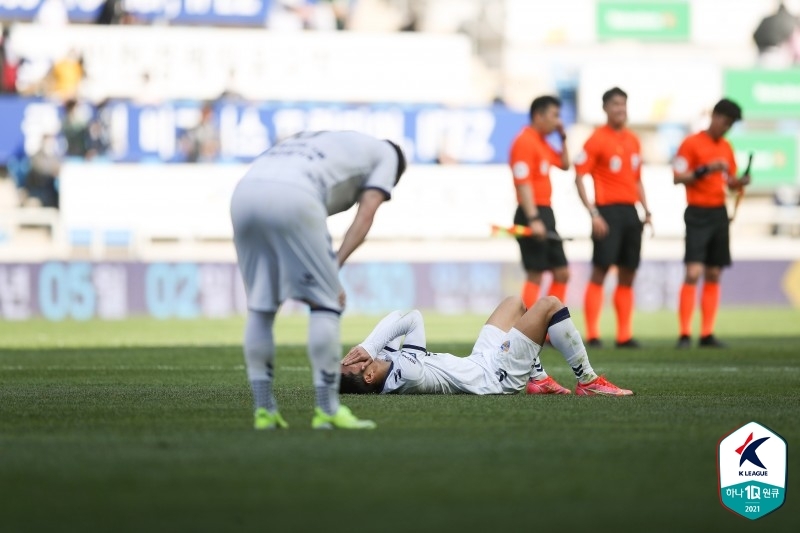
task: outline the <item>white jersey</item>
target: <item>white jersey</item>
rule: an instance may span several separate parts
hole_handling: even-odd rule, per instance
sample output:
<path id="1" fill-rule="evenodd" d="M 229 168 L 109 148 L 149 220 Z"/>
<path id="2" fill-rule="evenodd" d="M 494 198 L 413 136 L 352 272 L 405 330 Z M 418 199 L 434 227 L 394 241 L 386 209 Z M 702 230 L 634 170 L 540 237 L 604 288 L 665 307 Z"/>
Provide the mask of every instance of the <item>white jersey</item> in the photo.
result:
<path id="1" fill-rule="evenodd" d="M 303 132 L 277 144 L 259 156 L 242 179 L 257 179 L 290 184 L 313 190 L 326 206 L 329 215 L 345 211 L 354 205 L 363 190 L 372 188 L 382 191 L 388 201 L 396 183 L 399 162 L 397 152 L 388 142 L 354 131 Z"/>
<path id="2" fill-rule="evenodd" d="M 503 380 L 507 378 L 506 372 L 495 365 L 500 359 L 494 357 L 493 349 L 500 353 L 506 333 L 491 326 L 494 337 L 487 352 L 474 351 L 469 357 L 460 357 L 446 353 L 431 353 L 426 350 L 424 324 L 420 312 L 416 310 L 405 314 L 396 311 L 384 318 L 361 345 L 372 357 L 389 361 L 392 365 L 381 393 L 426 394 L 445 394 L 462 393 L 478 395 L 512 393 L 518 389 L 504 386 Z"/>
<path id="3" fill-rule="evenodd" d="M 498 379 L 492 375 L 491 369 L 483 367 L 472 357 L 460 357 L 447 353 L 420 352 L 403 348 L 395 352 L 382 351 L 380 355 L 390 361 L 392 365 L 381 393 L 424 394 L 456 394 L 460 393 L 481 395 L 492 394 L 502 394 Z"/>

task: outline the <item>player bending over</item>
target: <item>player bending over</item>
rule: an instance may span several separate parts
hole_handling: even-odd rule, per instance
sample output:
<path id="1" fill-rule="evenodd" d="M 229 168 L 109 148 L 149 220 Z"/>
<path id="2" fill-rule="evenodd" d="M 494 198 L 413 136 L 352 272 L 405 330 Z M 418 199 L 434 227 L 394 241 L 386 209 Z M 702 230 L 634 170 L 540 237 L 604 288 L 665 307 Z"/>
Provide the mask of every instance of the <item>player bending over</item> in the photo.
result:
<path id="1" fill-rule="evenodd" d="M 570 390 L 561 386 L 543 370 L 539 357 L 546 333 L 555 348 L 563 355 L 577 379 L 576 395 L 629 396 L 633 391 L 620 388 L 594 372 L 581 337 L 571 319 L 568 309 L 554 295 L 539 299 L 527 312 L 520 297 L 508 297 L 499 304 L 482 328 L 469 357 L 459 357 L 451 354 L 427 352 L 423 316 L 416 310 L 406 313 L 395 311 L 385 317 L 362 343 L 351 349 L 342 361 L 340 389 L 342 393 L 454 394 L 461 393 L 482 395 L 517 393 L 525 388 L 528 394 L 569 394 Z"/>

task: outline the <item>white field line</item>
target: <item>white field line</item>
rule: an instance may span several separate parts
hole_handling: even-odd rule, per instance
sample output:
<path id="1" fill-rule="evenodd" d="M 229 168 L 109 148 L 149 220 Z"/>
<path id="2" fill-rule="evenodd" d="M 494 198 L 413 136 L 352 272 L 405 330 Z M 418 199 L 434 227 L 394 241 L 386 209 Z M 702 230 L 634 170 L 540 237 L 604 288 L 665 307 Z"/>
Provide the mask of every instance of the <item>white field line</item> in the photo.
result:
<path id="1" fill-rule="evenodd" d="M 0 372 L 27 371 L 73 371 L 96 372 L 119 371 L 215 371 L 244 371 L 245 365 L 222 366 L 218 365 L 198 366 L 184 366 L 166 365 L 144 366 L 120 365 L 94 365 L 90 366 L 82 365 L 49 365 L 45 366 L 7 365 L 1 365 Z M 303 371 L 310 371 L 310 367 L 306 366 L 288 366 L 284 367 L 278 367 L 278 371 L 298 372 Z"/>
<path id="2" fill-rule="evenodd" d="M 33 365 L 0 365 L 0 372 L 29 371 L 74 371 L 97 372 L 120 371 L 241 371 L 245 369 L 245 365 L 233 365 L 229 366 L 215 365 L 192 366 L 188 365 L 145 365 L 141 366 L 129 365 L 49 365 L 45 366 Z M 784 372 L 791 373 L 800 372 L 800 366 L 794 367 L 761 366 L 744 368 L 736 367 L 696 367 L 681 365 L 677 365 L 673 367 L 655 367 L 643 365 L 625 365 L 618 368 L 610 368 L 598 367 L 595 371 L 602 371 L 608 370 L 616 373 L 631 374 L 673 375 L 728 373 L 746 372 L 753 373 L 765 373 Z M 298 372 L 305 372 L 310 371 L 310 366 L 278 366 L 277 371 Z M 551 369 L 558 368 L 551 365 Z"/>

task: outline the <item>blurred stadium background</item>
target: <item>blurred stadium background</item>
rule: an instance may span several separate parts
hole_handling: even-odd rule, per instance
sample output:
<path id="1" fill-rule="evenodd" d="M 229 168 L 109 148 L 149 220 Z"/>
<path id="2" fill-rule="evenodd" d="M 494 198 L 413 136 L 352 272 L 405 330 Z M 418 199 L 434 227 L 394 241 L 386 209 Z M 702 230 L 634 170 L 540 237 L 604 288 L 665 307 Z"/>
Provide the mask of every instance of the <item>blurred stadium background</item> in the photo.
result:
<path id="1" fill-rule="evenodd" d="M 718 439 L 751 419 L 766 424 L 794 445 L 800 437 L 797 350 L 800 327 L 800 0 L 385 0 L 1 0 L 0 152 L 0 531 L 340 531 L 495 531 L 512 527 L 589 527 L 594 531 L 797 531 L 798 460 L 790 453 L 786 508 L 754 523 L 722 508 L 714 468 Z M 510 224 L 516 200 L 506 159 L 511 139 L 524 124 L 534 95 L 558 94 L 573 155 L 603 117 L 600 95 L 614 85 L 628 91 L 630 124 L 643 141 L 644 181 L 655 223 L 636 282 L 636 331 L 645 349 L 593 351 L 593 366 L 638 395 L 621 402 L 565 397 L 347 397 L 346 404 L 380 424 L 377 432 L 312 434 L 310 373 L 304 347 L 306 319 L 301 305 L 286 305 L 278 325 L 277 395 L 292 430 L 268 435 L 254 432 L 241 350 L 244 300 L 231 240 L 228 201 L 233 185 L 253 158 L 284 136 L 306 129 L 356 129 L 402 143 L 412 163 L 390 203 L 379 210 L 373 232 L 340 273 L 348 295 L 342 342 L 357 342 L 384 310 L 415 307 L 425 310 L 430 350 L 466 354 L 485 315 L 503 296 L 519 293 L 523 276 L 515 241 L 490 237 L 490 224 Z M 741 163 L 754 151 L 753 181 L 732 227 L 733 267 L 724 274 L 718 334 L 733 345 L 728 351 L 674 350 L 677 300 L 682 277 L 684 190 L 673 185 L 669 163 L 683 136 L 706 125 L 711 107 L 724 95 L 741 103 L 745 117 L 729 134 Z M 567 300 L 579 325 L 590 256 L 589 223 L 569 172 L 553 172 L 554 206 L 572 268 Z M 557 352 L 544 350 L 547 371 L 566 385 L 573 377 Z M 353 212 L 328 219 L 334 240 L 341 238 Z M 603 313 L 602 332 L 610 335 L 615 317 Z"/>
<path id="2" fill-rule="evenodd" d="M 800 1 L 763 0 L 564 0 L 548 6 L 526 0 L 0 0 L 3 72 L 0 105 L 0 315 L 5 319 L 117 319 L 141 315 L 165 318 L 240 316 L 243 306 L 227 211 L 230 190 L 250 160 L 281 138 L 304 129 L 355 129 L 401 142 L 413 163 L 393 201 L 380 212 L 368 242 L 343 271 L 350 312 L 370 314 L 410 306 L 446 313 L 487 312 L 504 295 L 517 292 L 522 275 L 514 240 L 489 239 L 489 225 L 510 223 L 515 199 L 506 161 L 510 141 L 525 122 L 532 97 L 546 93 L 559 95 L 573 155 L 596 125 L 604 121 L 599 96 L 615 84 L 629 92 L 630 125 L 643 139 L 644 179 L 654 215 L 654 236 L 646 241 L 636 291 L 639 311 L 674 309 L 681 278 L 684 189 L 672 185 L 669 163 L 684 135 L 705 125 L 712 105 L 724 95 L 740 102 L 746 118 L 729 134 L 740 160 L 755 151 L 754 179 L 733 226 L 734 267 L 723 277 L 723 306 L 750 305 L 789 307 L 800 305 L 800 169 L 797 164 L 800 141 Z M 590 256 L 589 225 L 569 172 L 554 174 L 555 207 L 561 232 L 576 239 L 566 247 L 573 269 L 567 303 L 580 305 Z M 334 239 L 343 235 L 352 211 L 329 221 Z"/>

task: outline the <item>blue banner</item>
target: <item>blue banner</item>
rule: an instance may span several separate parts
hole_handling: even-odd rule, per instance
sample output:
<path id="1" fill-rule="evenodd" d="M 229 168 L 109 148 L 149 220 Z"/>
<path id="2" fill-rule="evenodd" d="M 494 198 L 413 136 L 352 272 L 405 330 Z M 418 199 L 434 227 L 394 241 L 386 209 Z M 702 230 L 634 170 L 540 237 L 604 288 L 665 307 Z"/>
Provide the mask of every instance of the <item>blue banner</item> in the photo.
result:
<path id="1" fill-rule="evenodd" d="M 28 21 L 33 20 L 46 0 L 0 0 L 0 20 L 11 20 Z M 63 0 L 64 6 L 66 8 L 69 20 L 73 22 L 95 22 L 105 0 Z"/>
<path id="2" fill-rule="evenodd" d="M 93 138 L 85 143 L 92 148 L 91 155 L 118 162 L 249 162 L 277 141 L 303 130 L 354 130 L 401 142 L 410 160 L 416 163 L 450 162 L 468 164 L 506 164 L 509 149 L 514 137 L 528 121 L 527 113 L 514 111 L 502 106 L 455 108 L 431 105 L 372 104 L 364 105 L 317 103 L 250 103 L 239 100 L 217 100 L 204 111 L 202 102 L 172 102 L 160 105 L 140 105 L 125 101 L 111 101 L 96 109 L 89 107 L 82 113 L 87 119 L 86 130 Z M 23 147 L 35 147 L 44 133 L 58 133 L 58 116 L 63 116 L 63 109 L 51 102 L 15 97 L 0 98 L 0 110 L 4 119 L 0 125 L 0 165 Z"/>
<path id="3" fill-rule="evenodd" d="M 143 21 L 163 20 L 178 24 L 249 26 L 264 26 L 267 18 L 272 0 L 122 0 L 123 10 Z M 46 0 L 0 0 L 0 20 L 14 20 L 29 21 L 33 19 Z M 95 22 L 102 8 L 105 0 L 63 0 L 71 22 Z"/>

